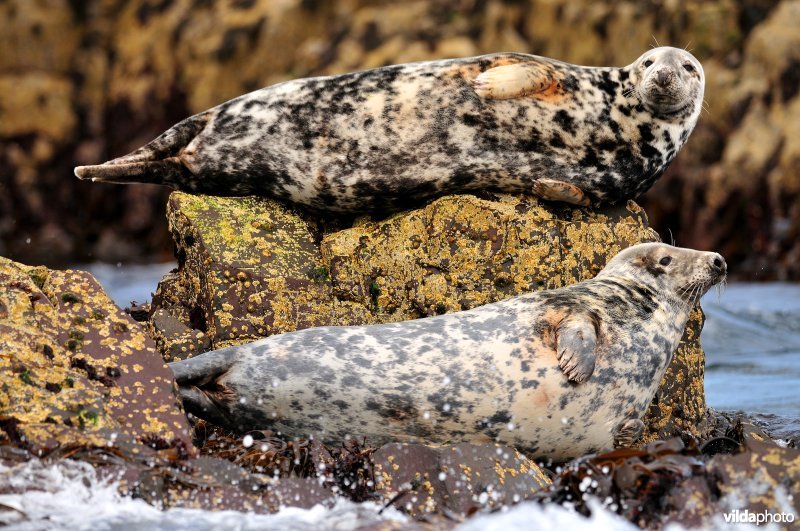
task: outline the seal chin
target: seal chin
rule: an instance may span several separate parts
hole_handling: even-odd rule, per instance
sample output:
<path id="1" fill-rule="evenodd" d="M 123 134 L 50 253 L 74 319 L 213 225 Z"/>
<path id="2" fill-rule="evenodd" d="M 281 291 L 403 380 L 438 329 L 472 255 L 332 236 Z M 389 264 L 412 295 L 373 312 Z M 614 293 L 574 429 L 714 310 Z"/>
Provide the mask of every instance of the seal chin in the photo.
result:
<path id="1" fill-rule="evenodd" d="M 648 83 L 642 93 L 642 99 L 646 105 L 654 114 L 661 115 L 674 115 L 685 111 L 694 105 L 694 99 L 686 87 L 676 84 L 664 87 L 654 83 Z"/>

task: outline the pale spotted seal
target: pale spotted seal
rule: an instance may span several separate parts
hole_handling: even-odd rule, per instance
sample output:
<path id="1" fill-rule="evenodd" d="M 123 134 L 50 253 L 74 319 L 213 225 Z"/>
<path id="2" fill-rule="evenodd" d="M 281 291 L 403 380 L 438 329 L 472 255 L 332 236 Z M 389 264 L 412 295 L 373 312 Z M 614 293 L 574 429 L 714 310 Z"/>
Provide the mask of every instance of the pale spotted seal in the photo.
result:
<path id="1" fill-rule="evenodd" d="M 577 66 L 537 56 L 513 53 L 391 66 L 337 76 L 300 79 L 271 86 L 237 98 L 182 121 L 139 150 L 101 165 L 77 167 L 75 173 L 79 178 L 113 182 L 145 182 L 165 184 L 186 191 L 216 195 L 264 195 L 295 202 L 318 210 L 344 213 L 383 212 L 405 208 L 441 194 L 483 189 L 535 194 L 543 198 L 584 205 L 612 203 L 637 196 L 651 187 L 687 140 L 701 112 L 705 79 L 700 63 L 687 51 L 663 47 L 650 50 L 624 68 Z"/>
<path id="2" fill-rule="evenodd" d="M 690 312 L 698 298 L 726 276 L 726 263 L 719 254 L 650 243 L 630 247 L 613 258 L 596 278 L 567 287 L 518 296 L 467 311 L 399 323 L 359 326 L 310 328 L 212 352 L 171 364 L 186 411 L 236 431 L 270 428 L 291 437 L 315 437 L 329 442 L 364 436 L 370 444 L 415 440 L 435 443 L 497 441 L 514 446 L 531 455 L 564 459 L 636 440 L 644 427 L 641 420 L 680 340 Z"/>

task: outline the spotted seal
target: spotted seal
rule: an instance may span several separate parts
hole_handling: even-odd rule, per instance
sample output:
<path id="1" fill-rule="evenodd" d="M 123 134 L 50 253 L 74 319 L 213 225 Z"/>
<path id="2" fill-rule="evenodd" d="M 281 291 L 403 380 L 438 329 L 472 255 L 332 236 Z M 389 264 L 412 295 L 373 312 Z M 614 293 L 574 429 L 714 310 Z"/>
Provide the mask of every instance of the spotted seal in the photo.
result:
<path id="1" fill-rule="evenodd" d="M 435 443 L 500 441 L 535 455 L 563 460 L 614 445 L 630 444 L 638 438 L 644 425 L 641 420 L 677 347 L 694 303 L 712 286 L 726 277 L 726 264 L 721 255 L 648 242 L 623 250 L 593 279 L 558 289 L 530 293 L 462 312 L 390 324 L 311 328 L 214 351 L 171 364 L 186 411 L 237 431 L 268 428 L 292 437 L 316 437 L 330 442 L 365 436 L 370 444 L 416 440 Z"/>
<path id="2" fill-rule="evenodd" d="M 514 53 L 398 65 L 335 76 L 293 80 L 255 91 L 183 120 L 139 150 L 101 165 L 76 167 L 75 172 L 79 178 L 113 182 L 147 182 L 164 184 L 190 192 L 218 195 L 263 195 L 287 200 L 321 211 L 345 213 L 386 212 L 414 206 L 437 195 L 478 190 L 524 193 L 580 205 L 613 203 L 639 195 L 651 187 L 686 142 L 701 112 L 705 78 L 701 64 L 686 50 L 660 46 L 647 52 L 624 68 L 576 66 L 543 57 Z"/>

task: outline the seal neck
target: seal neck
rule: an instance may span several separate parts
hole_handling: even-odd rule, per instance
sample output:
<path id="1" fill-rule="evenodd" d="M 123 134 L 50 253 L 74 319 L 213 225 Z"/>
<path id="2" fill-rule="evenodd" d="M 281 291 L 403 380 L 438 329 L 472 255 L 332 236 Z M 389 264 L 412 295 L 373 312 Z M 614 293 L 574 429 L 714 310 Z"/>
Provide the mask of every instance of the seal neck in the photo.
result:
<path id="1" fill-rule="evenodd" d="M 676 319 L 681 319 L 685 318 L 687 320 L 693 306 L 685 301 L 677 294 L 671 292 L 658 285 L 644 282 L 640 279 L 625 275 L 612 273 L 608 274 L 601 272 L 595 278 L 606 283 L 616 284 L 627 290 L 653 301 L 669 315 Z"/>

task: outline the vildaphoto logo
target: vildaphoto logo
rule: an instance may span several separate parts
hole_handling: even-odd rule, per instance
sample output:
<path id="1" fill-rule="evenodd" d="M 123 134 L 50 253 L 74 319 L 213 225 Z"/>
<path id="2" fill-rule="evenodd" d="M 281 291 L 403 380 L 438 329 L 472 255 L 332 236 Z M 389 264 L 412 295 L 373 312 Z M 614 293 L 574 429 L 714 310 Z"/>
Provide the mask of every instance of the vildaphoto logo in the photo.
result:
<path id="1" fill-rule="evenodd" d="M 734 510 L 723 514 L 726 523 L 749 523 L 758 525 L 772 523 L 793 523 L 795 520 L 795 515 L 792 513 L 774 513 L 766 511 L 760 512 L 753 512 L 746 509 L 744 510 Z"/>

